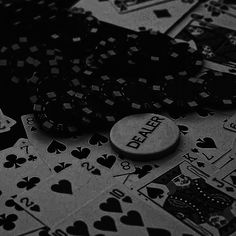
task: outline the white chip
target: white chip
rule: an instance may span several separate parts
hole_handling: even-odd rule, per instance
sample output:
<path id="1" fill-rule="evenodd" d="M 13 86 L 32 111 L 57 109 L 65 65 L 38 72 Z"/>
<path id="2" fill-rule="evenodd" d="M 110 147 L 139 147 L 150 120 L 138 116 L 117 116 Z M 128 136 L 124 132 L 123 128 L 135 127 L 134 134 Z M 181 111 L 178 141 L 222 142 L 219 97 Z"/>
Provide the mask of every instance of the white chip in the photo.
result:
<path id="1" fill-rule="evenodd" d="M 178 126 L 174 122 L 168 118 L 158 114 L 148 113 L 143 114 L 137 114 L 125 117 L 116 123 L 112 128 L 110 132 L 110 138 L 111 144 L 115 151 L 116 151 L 128 158 L 135 160 L 143 161 L 147 161 L 160 158 L 166 155 L 175 150 L 177 146 L 179 140 L 180 134 Z"/>

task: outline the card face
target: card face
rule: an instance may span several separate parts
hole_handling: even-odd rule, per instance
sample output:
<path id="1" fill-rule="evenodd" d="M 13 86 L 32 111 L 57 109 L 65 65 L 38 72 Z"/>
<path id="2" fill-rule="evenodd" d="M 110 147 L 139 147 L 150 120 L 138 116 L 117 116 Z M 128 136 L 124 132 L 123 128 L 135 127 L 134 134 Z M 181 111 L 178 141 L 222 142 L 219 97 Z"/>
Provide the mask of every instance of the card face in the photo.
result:
<path id="1" fill-rule="evenodd" d="M 205 4 L 202 4 L 196 9 L 174 29 L 172 31 L 170 34 L 176 38 L 182 40 L 187 41 L 201 52 L 205 60 L 205 67 L 215 70 L 223 72 L 231 73 L 235 73 L 236 64 L 235 57 L 235 37 L 236 33 L 235 20 L 236 14 L 234 9 L 230 5 L 226 5 L 222 3 L 214 4 L 214 1 L 209 1 Z"/>
<path id="2" fill-rule="evenodd" d="M 25 192 L 21 194 L 16 198 L 16 202 L 20 205 L 30 214 L 42 222 L 49 228 L 72 212 L 81 207 L 88 201 L 94 198 L 100 192 L 109 185 L 113 183 L 112 178 L 108 175 L 104 173 L 99 176 L 95 169 L 93 174 L 86 170 L 92 166 L 82 165 L 80 163 L 76 163 L 65 171 L 61 172 L 54 176 L 41 183 L 35 188 L 29 192 Z"/>
<path id="3" fill-rule="evenodd" d="M 205 117 L 198 117 L 192 114 L 192 118 L 188 117 L 181 119 L 178 121 L 186 130 L 182 132 L 189 132 L 183 136 L 187 137 L 186 138 L 186 142 L 189 142 L 184 149 L 186 150 L 186 153 L 191 153 L 195 154 L 199 156 L 199 158 L 219 167 L 218 161 L 228 153 L 232 149 L 232 145 L 234 141 L 234 133 L 229 132 L 222 128 L 222 125 L 227 117 L 227 115 L 218 113 L 220 114 L 216 114 Z"/>
<path id="4" fill-rule="evenodd" d="M 127 188 L 120 184 L 116 184 L 106 190 L 95 199 L 87 204 L 85 206 L 54 226 L 51 231 L 52 235 L 58 233 L 58 235 L 151 235 L 192 235 L 192 230 L 180 223 L 175 219 L 164 212 L 160 209 L 154 209 L 141 201 L 128 191 Z"/>
<path id="5" fill-rule="evenodd" d="M 177 21 L 182 18 L 184 14 L 192 9 L 198 2 L 197 0 L 189 1 L 183 1 L 161 0 L 140 0 L 136 1 L 122 0 L 97 1 L 89 0 L 84 0 L 79 2 L 76 6 L 81 7 L 87 10 L 92 11 L 94 16 L 96 16 L 100 20 L 112 24 L 136 31 L 139 31 L 139 27 L 145 27 L 146 29 L 150 29 L 157 30 L 164 33 Z M 164 15 L 167 17 L 157 17 L 154 11 L 159 11 L 163 10 L 164 9 L 169 13 Z M 117 32 L 112 32 L 115 34 Z"/>
<path id="6" fill-rule="evenodd" d="M 1 174 L 3 179 L 7 179 L 9 176 L 9 179 L 14 179 L 14 177 L 22 173 L 26 173 L 26 172 L 30 171 L 40 165 L 43 165 L 43 161 L 41 159 L 39 154 L 34 148 L 31 144 L 27 144 L 23 146 L 14 146 L 10 148 L 6 149 L 0 153 L 0 168 Z"/>
<path id="7" fill-rule="evenodd" d="M 28 147 L 28 156 L 26 153 L 25 149 L 20 149 L 20 146 L 16 147 L 9 148 L 1 152 L 1 159 L 0 163 L 1 167 L 0 172 L 0 235 L 4 235 L 8 236 L 15 235 L 27 235 L 27 232 L 31 232 L 36 231 L 40 228 L 42 228 L 43 224 L 30 215 L 25 212 L 15 201 L 16 197 L 21 193 L 25 191 L 27 192 L 32 190 L 33 188 L 37 187 L 38 184 L 51 175 L 49 168 L 44 164 L 38 156 L 36 156 L 36 152 L 33 153 L 32 149 Z"/>
<path id="8" fill-rule="evenodd" d="M 235 196 L 234 198 L 217 189 L 211 182 L 210 178 L 203 175 L 200 170 L 186 161 L 184 161 L 142 186 L 138 190 L 139 196 L 147 201 L 153 206 L 158 206 L 162 208 L 167 212 L 178 219 L 183 223 L 191 228 L 198 233 L 204 235 L 230 235 L 236 231 L 235 222 L 236 222 L 235 205 Z"/>
<path id="9" fill-rule="evenodd" d="M 236 163 L 235 154 L 232 153 L 232 154 L 228 156 L 231 157 L 230 161 L 226 162 L 222 167 L 222 168 L 213 175 L 211 177 L 209 181 L 213 186 L 226 194 L 234 198 L 235 198 L 236 194 Z"/>
<path id="10" fill-rule="evenodd" d="M 225 123 L 224 121 L 223 127 L 228 130 L 235 132 L 236 132 L 236 114 L 233 115 L 233 116 L 229 118 Z"/>
<path id="11" fill-rule="evenodd" d="M 38 231 L 38 229 L 42 228 L 43 226 L 42 224 L 29 215 L 21 208 L 17 205 L 12 205 L 15 204 L 11 202 L 11 199 L 9 200 L 4 201 L 3 199 L 0 200 L 4 203 L 0 205 L 1 209 L 0 218 L 0 234 L 5 236 L 20 235 L 30 235 L 31 232 Z M 25 225 L 27 225 L 28 230 L 25 229 Z"/>

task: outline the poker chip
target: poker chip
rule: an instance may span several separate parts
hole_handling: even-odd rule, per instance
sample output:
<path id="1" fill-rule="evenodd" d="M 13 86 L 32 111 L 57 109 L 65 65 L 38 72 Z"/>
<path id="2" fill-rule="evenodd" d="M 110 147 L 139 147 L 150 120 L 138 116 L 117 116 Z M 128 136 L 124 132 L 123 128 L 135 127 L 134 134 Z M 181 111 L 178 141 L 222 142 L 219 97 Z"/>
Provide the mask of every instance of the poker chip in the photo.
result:
<path id="1" fill-rule="evenodd" d="M 64 50 L 64 54 L 68 55 L 77 55 L 79 51 L 80 55 L 82 55 L 88 51 L 92 49 L 89 45 L 93 45 L 96 40 L 99 29 L 99 21 L 90 12 L 81 10 L 77 10 L 74 7 L 73 10 L 65 12 L 58 17 L 52 24 L 50 28 L 49 35 L 49 40 L 51 41 L 51 45 L 53 45 Z"/>
<path id="2" fill-rule="evenodd" d="M 34 74 L 31 78 L 27 80 L 28 92 L 30 101 L 34 104 L 37 100 L 38 96 L 39 97 L 43 99 L 47 99 L 50 95 L 51 94 L 55 94 L 58 96 L 63 96 L 68 93 L 66 92 L 69 90 L 74 88 L 74 85 L 66 78 L 55 75 L 46 76 L 42 76 L 38 73 L 34 73 Z"/>
<path id="3" fill-rule="evenodd" d="M 157 91 L 152 90 L 154 87 L 150 85 L 148 80 L 145 78 L 140 78 L 131 80 L 129 77 L 129 80 L 122 78 L 120 78 L 116 80 L 117 84 L 119 84 L 119 89 L 113 90 L 113 96 L 118 99 L 123 100 L 125 110 L 126 109 L 127 109 L 126 113 L 129 114 L 133 113 L 148 112 L 156 112 L 160 110 L 161 108 L 161 104 L 159 103 Z"/>
<path id="4" fill-rule="evenodd" d="M 190 47 L 188 43 L 178 43 L 173 39 L 169 37 L 158 32 L 153 31 L 145 32 L 138 37 L 131 38 L 133 42 L 129 48 L 128 53 L 130 60 L 138 64 L 141 69 L 142 67 L 142 73 L 145 73 L 150 79 L 154 74 L 163 75 L 174 74 L 184 70 L 191 76 L 195 75 L 201 69 L 203 64 L 203 60 L 201 54 L 196 50 Z"/>
<path id="5" fill-rule="evenodd" d="M 169 37 L 158 32 L 154 31 L 144 31 L 137 35 L 130 35 L 129 38 L 130 45 L 128 49 L 129 60 L 138 65 L 142 73 L 150 75 L 157 74 L 162 75 L 166 73 L 168 60 L 167 56 L 169 51 L 172 46 L 172 42 L 173 40 Z M 170 70 L 170 67 L 167 68 Z"/>
<path id="6" fill-rule="evenodd" d="M 127 50 L 130 44 L 128 39 L 128 35 L 123 33 L 119 33 L 119 38 L 118 36 L 113 34 L 109 35 L 105 35 L 97 44 L 92 56 L 94 64 L 96 67 L 100 67 L 102 71 L 105 71 L 106 73 L 123 75 L 128 74 L 138 73 L 138 69 L 136 65 L 133 61 L 128 58 L 127 54 Z"/>
<path id="7" fill-rule="evenodd" d="M 16 42 L 12 43 L 10 49 L 11 58 L 9 58 L 11 65 L 12 69 L 10 73 L 10 80 L 15 83 L 23 83 L 29 78 L 40 68 L 41 64 L 41 49 L 42 49 L 40 45 L 35 45 L 31 43 L 29 38 L 25 36 L 23 36 L 18 38 Z"/>
<path id="8" fill-rule="evenodd" d="M 59 97 L 54 93 L 49 95 L 47 100 L 44 100 L 39 98 L 35 104 L 33 106 L 33 110 L 36 118 L 39 124 L 42 129 L 48 132 L 57 134 L 61 135 L 65 135 L 77 133 L 80 130 L 75 122 L 74 117 L 70 115 L 70 111 L 74 108 L 72 104 L 61 97 Z"/>
<path id="9" fill-rule="evenodd" d="M 0 48 L 0 72 L 3 78 L 4 79 L 8 80 L 9 78 L 10 73 L 11 69 L 11 62 L 9 58 L 10 57 L 9 52 L 9 48 L 7 46 L 3 45 L 1 45 Z"/>
<path id="10" fill-rule="evenodd" d="M 5 2 L 2 6 L 2 7 L 4 22 L 6 25 L 5 27 L 7 31 L 11 30 L 15 32 L 25 32 L 29 31 L 34 32 L 36 31 L 34 30 L 40 26 L 38 25 L 46 22 L 50 19 L 49 16 L 54 12 L 58 11 L 58 9 L 55 4 L 55 3 L 47 1 L 39 0 L 41 1 L 23 1 Z"/>
<path id="11" fill-rule="evenodd" d="M 214 71 L 209 70 L 204 73 L 200 76 L 196 82 L 197 84 L 201 86 L 201 89 L 199 93 L 199 96 L 204 105 L 211 105 L 223 108 L 231 107 L 231 106 L 235 105 L 236 101 L 236 84 L 235 75 Z"/>
<path id="12" fill-rule="evenodd" d="M 80 107 L 82 102 L 82 116 L 84 120 L 92 121 L 90 122 L 91 126 L 108 125 L 108 126 L 112 124 L 117 121 L 120 117 L 119 111 L 116 109 L 116 105 L 114 100 L 113 99 L 106 96 L 93 91 L 87 91 L 78 92 L 74 95 L 78 100 Z"/>
<path id="13" fill-rule="evenodd" d="M 135 161 L 147 161 L 156 160 L 160 158 L 165 156 L 174 151 L 177 146 L 179 141 L 180 133 L 177 125 L 173 121 L 166 117 L 162 116 L 158 114 L 150 113 L 145 113 L 141 114 L 137 114 L 125 117 L 117 122 L 112 128 L 110 132 L 110 138 L 111 144 L 114 150 L 127 158 L 131 159 Z"/>
<path id="14" fill-rule="evenodd" d="M 189 78 L 187 73 L 187 71 L 180 72 L 176 75 L 168 75 L 164 77 L 164 81 L 161 83 L 160 87 L 157 87 L 157 91 L 160 93 L 161 101 L 162 105 L 167 108 L 167 111 L 171 111 L 177 110 L 182 112 L 196 109 L 199 105 L 199 101 L 198 97 L 199 87 L 196 83 L 196 79 L 192 77 Z"/>
<path id="15" fill-rule="evenodd" d="M 189 76 L 193 76 L 197 74 L 202 69 L 203 63 L 203 58 L 200 52 L 190 47 L 188 43 L 184 43 L 183 42 L 179 43 L 174 43 L 172 48 L 170 52 L 169 53 L 169 60 L 168 58 L 170 68 L 174 73 L 182 71 L 186 71 L 187 72 Z"/>

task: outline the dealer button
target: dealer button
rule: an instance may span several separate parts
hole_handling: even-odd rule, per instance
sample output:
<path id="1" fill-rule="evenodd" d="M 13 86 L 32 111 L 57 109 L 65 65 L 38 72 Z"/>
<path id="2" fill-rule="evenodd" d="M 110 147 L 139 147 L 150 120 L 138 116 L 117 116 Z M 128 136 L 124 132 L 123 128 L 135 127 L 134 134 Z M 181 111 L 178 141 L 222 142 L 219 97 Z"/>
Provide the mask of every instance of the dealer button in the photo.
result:
<path id="1" fill-rule="evenodd" d="M 137 114 L 125 117 L 118 121 L 112 128 L 110 132 L 110 138 L 111 144 L 114 150 L 128 158 L 139 161 L 148 161 L 157 159 L 166 155 L 174 151 L 178 144 L 180 136 L 179 128 L 173 121 L 166 117 L 156 114 L 148 113 L 143 114 Z"/>

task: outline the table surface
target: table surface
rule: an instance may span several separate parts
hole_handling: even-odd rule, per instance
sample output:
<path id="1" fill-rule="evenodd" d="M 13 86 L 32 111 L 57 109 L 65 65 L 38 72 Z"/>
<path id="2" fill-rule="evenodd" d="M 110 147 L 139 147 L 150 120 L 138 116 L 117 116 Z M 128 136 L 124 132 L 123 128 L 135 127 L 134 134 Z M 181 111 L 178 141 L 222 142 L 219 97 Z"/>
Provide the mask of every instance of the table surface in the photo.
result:
<path id="1" fill-rule="evenodd" d="M 69 138 L 52 136 L 41 130 L 34 118 L 24 87 L 5 80 L 0 88 L 0 107 L 3 114 L 15 122 L 9 130 L 0 133 L 0 235 L 57 235 L 164 235 L 236 235 L 236 148 L 235 144 L 236 132 L 236 117 L 230 118 L 236 113 L 236 108 L 220 110 L 212 107 L 202 108 L 197 112 L 175 116 L 164 113 L 160 114 L 171 118 L 180 129 L 180 143 L 174 152 L 163 158 L 148 162 L 137 162 L 130 160 L 115 152 L 110 145 L 108 130 L 102 127 L 98 130 Z M 104 22 L 104 32 L 112 29 L 118 33 L 124 27 L 130 30 L 137 30 L 141 26 L 161 31 L 182 40 L 186 40 L 194 47 L 205 44 L 205 69 L 225 72 L 234 74 L 236 58 L 236 5 L 231 1 L 217 1 L 210 1 L 200 4 L 195 1 L 149 1 L 127 5 L 124 0 L 120 2 L 128 8 L 125 12 L 120 12 L 114 1 L 82 0 L 75 5 L 92 11 L 94 15 Z M 199 26 L 203 22 L 215 35 L 196 41 L 191 38 L 184 38 L 183 28 L 193 26 Z M 218 48 L 214 48 L 216 38 L 226 35 L 232 44 L 230 49 L 221 44 Z M 156 17 L 155 11 L 159 11 L 168 9 L 172 17 Z M 210 53 L 207 49 L 212 46 L 217 56 L 209 57 Z M 116 30 L 110 23 L 119 26 Z M 202 17 L 193 18 L 194 14 Z M 232 129 L 227 128 L 231 124 Z"/>

